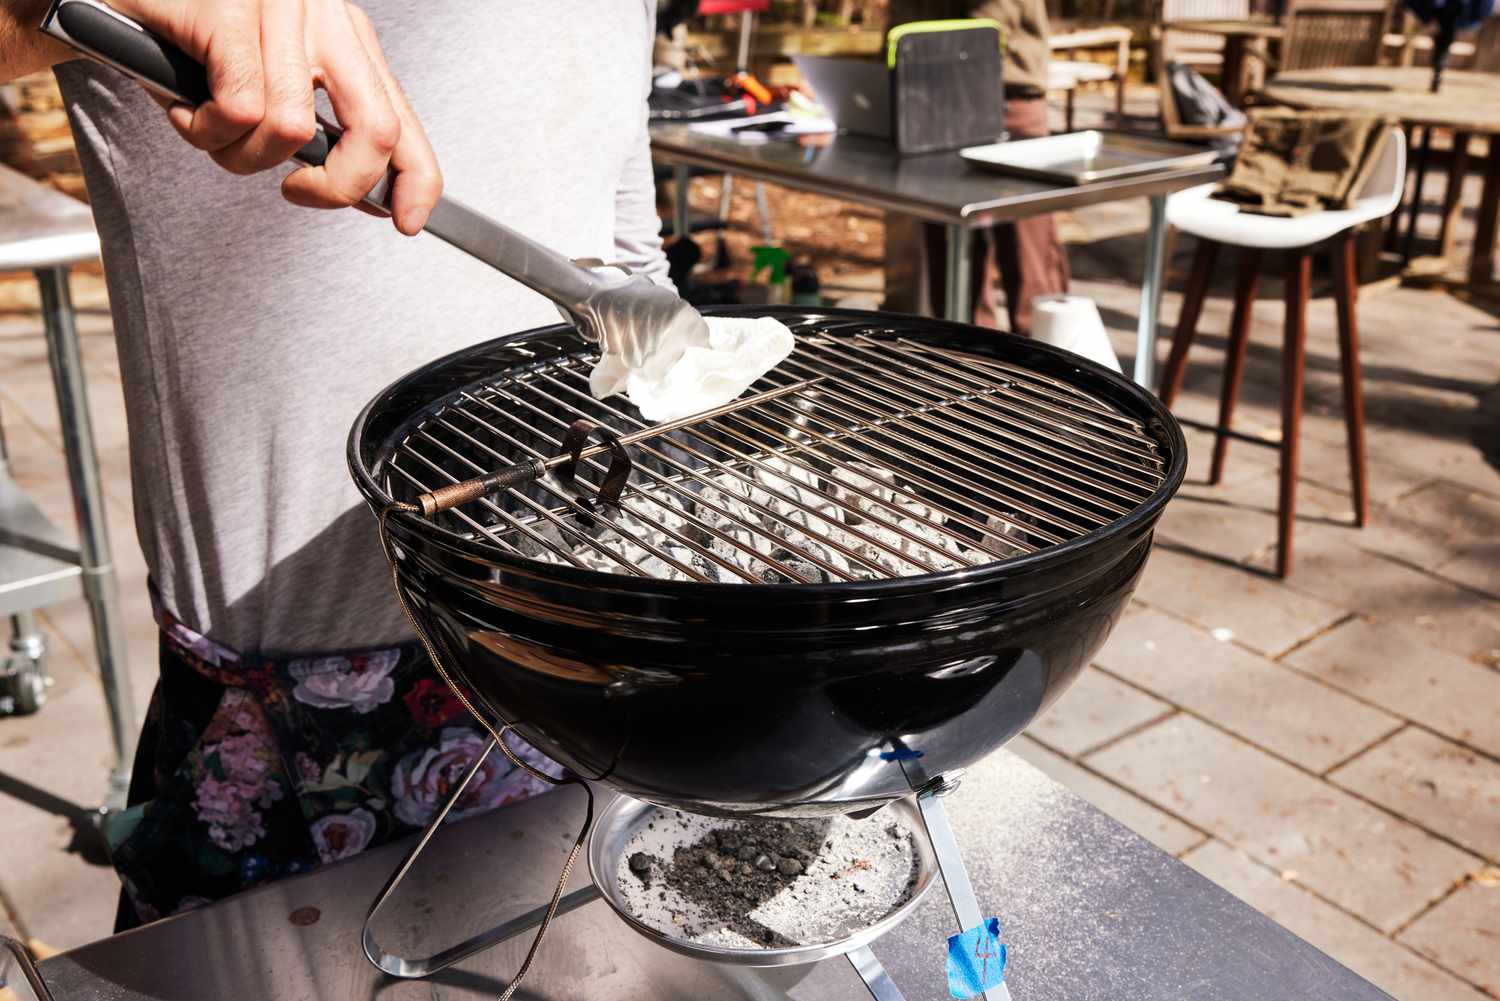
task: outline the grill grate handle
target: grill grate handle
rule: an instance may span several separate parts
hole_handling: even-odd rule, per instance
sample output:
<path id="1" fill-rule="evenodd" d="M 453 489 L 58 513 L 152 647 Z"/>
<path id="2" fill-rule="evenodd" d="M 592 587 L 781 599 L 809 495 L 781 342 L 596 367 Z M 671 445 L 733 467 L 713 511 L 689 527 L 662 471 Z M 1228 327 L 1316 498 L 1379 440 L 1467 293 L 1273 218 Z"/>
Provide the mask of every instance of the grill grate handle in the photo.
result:
<path id="1" fill-rule="evenodd" d="M 793 383 L 737 400 L 712 409 L 655 425 L 621 436 L 606 428 L 585 419 L 576 420 L 569 428 L 560 453 L 547 460 L 532 460 L 421 494 L 415 502 L 427 519 L 462 504 L 477 500 L 500 490 L 523 486 L 556 469 L 563 484 L 577 492 L 573 474 L 579 462 L 609 452 L 613 459 L 599 493 L 604 504 L 617 504 L 628 481 L 632 465 L 626 446 L 806 389 L 821 381 L 821 377 Z M 586 438 L 596 433 L 603 439 L 603 444 L 584 447 Z"/>

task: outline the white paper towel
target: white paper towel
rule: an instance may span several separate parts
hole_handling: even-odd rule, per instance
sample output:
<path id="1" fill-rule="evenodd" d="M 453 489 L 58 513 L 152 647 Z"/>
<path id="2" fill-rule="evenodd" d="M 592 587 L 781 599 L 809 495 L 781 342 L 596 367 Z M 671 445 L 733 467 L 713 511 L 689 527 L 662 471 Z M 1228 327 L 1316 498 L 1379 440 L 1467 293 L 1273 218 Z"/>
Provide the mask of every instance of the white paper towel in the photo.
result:
<path id="1" fill-rule="evenodd" d="M 1110 342 L 1097 307 L 1089 297 L 1075 295 L 1050 295 L 1035 297 L 1032 301 L 1032 338 L 1075 353 L 1119 372 L 1122 368 Z"/>
<path id="2" fill-rule="evenodd" d="M 691 346 L 661 379 L 649 379 L 644 373 L 632 372 L 628 377 L 626 394 L 647 420 L 658 423 L 708 410 L 736 399 L 755 381 L 786 358 L 795 346 L 794 336 L 786 326 L 774 318 L 708 317 L 709 345 L 705 348 Z"/>

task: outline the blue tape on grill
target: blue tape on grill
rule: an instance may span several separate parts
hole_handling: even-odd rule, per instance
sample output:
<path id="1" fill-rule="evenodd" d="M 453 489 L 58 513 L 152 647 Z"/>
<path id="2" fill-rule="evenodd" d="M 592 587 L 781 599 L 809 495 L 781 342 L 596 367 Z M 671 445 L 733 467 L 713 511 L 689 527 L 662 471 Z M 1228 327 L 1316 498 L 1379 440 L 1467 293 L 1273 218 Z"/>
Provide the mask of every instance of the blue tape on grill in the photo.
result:
<path id="1" fill-rule="evenodd" d="M 947 972 L 950 992 L 954 998 L 968 999 L 998 986 L 1004 981 L 1003 971 L 1007 960 L 1007 947 L 1000 941 L 1001 927 L 998 918 L 991 917 L 980 925 L 948 938 Z"/>

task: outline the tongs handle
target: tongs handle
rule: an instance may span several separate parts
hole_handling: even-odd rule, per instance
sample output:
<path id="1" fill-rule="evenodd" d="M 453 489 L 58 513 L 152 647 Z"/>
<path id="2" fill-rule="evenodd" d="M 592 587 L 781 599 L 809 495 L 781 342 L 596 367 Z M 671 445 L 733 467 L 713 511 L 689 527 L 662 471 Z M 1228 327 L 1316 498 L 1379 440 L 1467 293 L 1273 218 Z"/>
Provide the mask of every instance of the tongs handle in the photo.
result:
<path id="1" fill-rule="evenodd" d="M 185 52 L 99 0 L 54 0 L 40 30 L 89 58 L 115 68 L 163 97 L 195 107 L 212 99 L 205 68 Z M 436 203 L 425 227 L 426 231 L 502 272 L 548 298 L 573 315 L 599 287 L 599 280 L 591 273 L 560 254 L 446 196 Z M 308 166 L 322 166 L 341 135 L 338 130 L 319 122 L 313 139 L 296 152 L 294 159 Z M 388 173 L 362 200 L 365 204 L 387 212 L 393 175 Z"/>

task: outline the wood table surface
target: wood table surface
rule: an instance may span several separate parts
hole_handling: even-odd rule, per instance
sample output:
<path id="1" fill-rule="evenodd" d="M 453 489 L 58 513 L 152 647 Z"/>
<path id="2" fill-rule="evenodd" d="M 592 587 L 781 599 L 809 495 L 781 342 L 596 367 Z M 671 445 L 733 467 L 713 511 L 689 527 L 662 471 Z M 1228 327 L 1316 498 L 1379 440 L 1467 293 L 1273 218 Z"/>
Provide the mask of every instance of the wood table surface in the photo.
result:
<path id="1" fill-rule="evenodd" d="M 1284 36 L 1284 27 L 1268 19 L 1185 19 L 1171 21 L 1166 27 L 1171 29 L 1197 33 L 1222 35 L 1227 37 L 1246 36 L 1259 38 L 1278 39 Z"/>
<path id="2" fill-rule="evenodd" d="M 1466 168 L 1471 137 L 1475 134 L 1490 136 L 1468 278 L 1471 285 L 1489 285 L 1493 283 L 1497 236 L 1500 231 L 1500 126 L 1500 75 L 1450 70 L 1443 75 L 1440 92 L 1430 93 L 1432 69 L 1419 67 L 1346 67 L 1280 74 L 1269 81 L 1263 92 L 1268 100 L 1296 107 L 1383 115 L 1398 119 L 1408 127 L 1445 128 L 1454 130 L 1454 165 L 1449 178 L 1461 178 Z M 1461 185 L 1450 184 L 1443 209 L 1442 256 L 1446 257 L 1453 246 L 1454 221 L 1461 204 Z"/>
<path id="3" fill-rule="evenodd" d="M 1430 67 L 1346 67 L 1278 74 L 1267 83 L 1264 92 L 1267 99 L 1296 107 L 1315 108 L 1388 115 L 1410 125 L 1446 127 L 1473 133 L 1500 134 L 1500 75 L 1450 70 L 1444 74 L 1439 94 L 1429 92 L 1432 75 Z"/>

